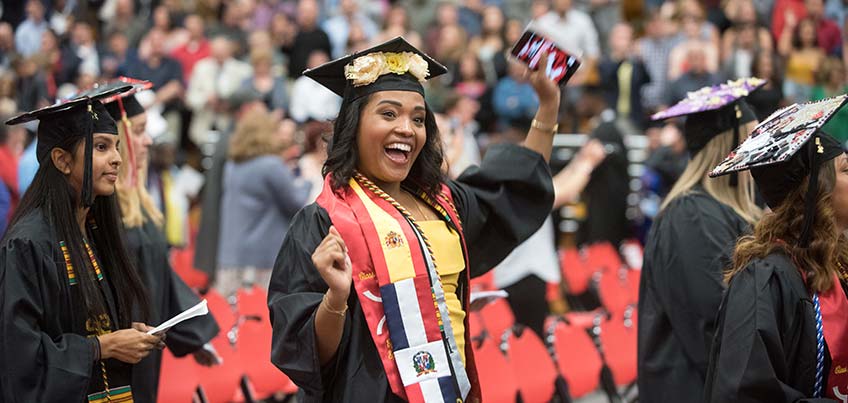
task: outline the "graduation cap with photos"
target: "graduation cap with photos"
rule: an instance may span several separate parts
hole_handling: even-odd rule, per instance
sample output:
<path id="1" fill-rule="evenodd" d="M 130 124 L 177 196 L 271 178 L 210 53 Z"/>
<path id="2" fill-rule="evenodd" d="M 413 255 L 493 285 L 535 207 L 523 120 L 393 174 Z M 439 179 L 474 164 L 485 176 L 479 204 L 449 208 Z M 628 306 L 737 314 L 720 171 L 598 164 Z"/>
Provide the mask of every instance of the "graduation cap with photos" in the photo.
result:
<path id="1" fill-rule="evenodd" d="M 375 92 L 397 90 L 418 92 L 424 95 L 422 83 L 429 79 L 445 74 L 447 70 L 443 65 L 410 44 L 403 37 L 397 37 L 365 50 L 339 58 L 312 69 L 305 70 L 303 74 L 350 101 Z"/>
<path id="2" fill-rule="evenodd" d="M 848 94 L 819 101 L 791 105 L 777 111 L 758 125 L 747 139 L 710 173 L 711 178 L 750 169 L 761 193 L 769 206 L 773 209 L 778 207 L 792 191 L 796 190 L 807 176 L 810 176 L 808 194 L 813 195 L 818 187 L 818 172 L 821 165 L 844 153 L 843 146 L 837 140 L 820 130 L 848 100 Z M 805 226 L 801 238 L 802 245 L 808 244 L 815 206 L 815 197 L 806 197 Z"/>
<path id="3" fill-rule="evenodd" d="M 129 85 L 122 85 L 94 90 L 40 109 L 24 113 L 6 121 L 6 125 L 14 125 L 38 120 L 37 143 L 36 153 L 39 163 L 43 163 L 49 156 L 51 150 L 75 139 L 85 138 L 85 158 L 84 175 L 81 193 L 82 204 L 87 207 L 93 203 L 94 197 L 92 187 L 92 157 L 93 137 L 94 133 L 118 134 L 117 126 L 100 100 L 129 90 L 133 87 Z"/>

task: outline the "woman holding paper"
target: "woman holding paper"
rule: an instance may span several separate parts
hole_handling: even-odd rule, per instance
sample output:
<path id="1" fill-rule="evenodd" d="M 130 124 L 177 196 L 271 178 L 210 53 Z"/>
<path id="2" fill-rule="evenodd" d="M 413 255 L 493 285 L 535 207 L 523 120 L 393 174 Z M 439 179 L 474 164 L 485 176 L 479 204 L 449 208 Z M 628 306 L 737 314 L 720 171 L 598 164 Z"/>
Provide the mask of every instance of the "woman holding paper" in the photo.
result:
<path id="1" fill-rule="evenodd" d="M 272 361 L 302 389 L 301 402 L 367 401 L 372 402 L 481 401 L 480 391 L 468 332 L 467 315 L 470 277 L 484 274 L 539 228 L 552 207 L 553 191 L 548 164 L 559 104 L 559 88 L 540 71 L 528 73 L 541 105 L 523 146 L 503 144 L 490 148 L 480 167 L 471 167 L 455 181 L 443 178 L 441 142 L 433 113 L 424 100 L 423 82 L 446 72 L 444 67 L 403 40 L 395 39 L 304 73 L 344 97 L 324 166 L 325 186 L 317 201 L 301 210 L 293 220 L 275 265 L 268 298 L 273 328 Z"/>
<path id="2" fill-rule="evenodd" d="M 120 219 L 114 194 L 121 159 L 118 149 L 117 126 L 98 99 L 124 91 L 130 87 L 120 87 L 111 91 L 97 92 L 57 105 L 26 113 L 7 122 L 13 124 L 39 119 L 37 155 L 41 166 L 14 216 L 0 246 L 0 400 L 8 403 L 37 402 L 132 401 L 131 367 L 155 349 L 164 347 L 163 336 L 145 334 L 150 327 L 132 320 L 148 308 L 148 296 L 141 280 L 130 263 L 120 232 Z"/>
<path id="3" fill-rule="evenodd" d="M 145 186 L 148 161 L 148 148 L 152 140 L 145 130 L 147 121 L 146 111 L 136 98 L 136 93 L 153 86 L 148 82 L 123 78 L 101 86 L 96 90 L 133 84 L 133 90 L 103 100 L 110 115 L 118 124 L 119 148 L 125 169 L 121 169 L 115 186 L 126 238 L 128 254 L 149 292 L 151 305 L 150 323 L 159 324 L 177 315 L 200 302 L 200 298 L 182 280 L 172 269 L 169 260 L 170 250 L 166 237 L 162 231 L 163 215 L 156 207 Z M 169 329 L 166 344 L 171 353 L 178 357 L 192 354 L 198 363 L 209 366 L 215 363 L 218 358 L 211 346 L 206 344 L 220 332 L 217 323 L 211 315 Z M 157 397 L 162 356 L 159 351 L 155 351 L 133 368 L 132 381 L 135 403 L 157 402 Z"/>

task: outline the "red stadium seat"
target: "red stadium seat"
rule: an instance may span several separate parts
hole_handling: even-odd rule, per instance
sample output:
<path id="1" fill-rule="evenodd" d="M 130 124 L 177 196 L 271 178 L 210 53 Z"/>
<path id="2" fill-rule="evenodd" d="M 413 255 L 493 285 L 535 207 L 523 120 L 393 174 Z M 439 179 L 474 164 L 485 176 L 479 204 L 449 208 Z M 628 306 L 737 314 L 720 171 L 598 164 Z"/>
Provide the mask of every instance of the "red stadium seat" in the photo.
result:
<path id="1" fill-rule="evenodd" d="M 188 246 L 182 249 L 174 248 L 171 252 L 171 263 L 174 270 L 187 285 L 194 289 L 204 289 L 208 284 L 208 275 L 205 273 L 193 267 L 193 260 L 195 250 L 193 246 Z"/>
<path id="2" fill-rule="evenodd" d="M 592 270 L 586 266 L 585 262 L 576 248 L 570 248 L 563 250 L 559 250 L 560 264 L 563 279 L 568 289 L 568 293 L 575 295 L 580 295 L 587 291 L 593 274 Z"/>
<path id="3" fill-rule="evenodd" d="M 259 287 L 254 287 L 250 289 L 240 289 L 238 293 L 238 313 L 247 319 L 239 327 L 237 346 L 237 353 L 243 362 L 251 364 L 245 366 L 245 372 L 249 379 L 257 398 L 262 399 L 268 398 L 278 392 L 293 394 L 297 392 L 297 386 L 270 362 L 272 332 L 267 305 L 267 293 Z"/>
<path id="4" fill-rule="evenodd" d="M 610 312 L 614 314 L 620 314 L 631 305 L 635 305 L 638 301 L 638 276 L 635 280 L 635 285 L 629 283 L 634 280 L 629 273 L 634 271 L 626 268 L 622 267 L 617 270 L 605 272 L 601 275 L 598 288 L 599 296 L 603 306 Z M 633 286 L 636 287 L 635 298 L 633 296 Z"/>
<path id="5" fill-rule="evenodd" d="M 504 356 L 498 347 L 499 340 L 495 340 L 491 337 L 486 337 L 478 347 L 476 343 L 474 345 L 474 356 L 480 384 L 482 396 L 482 401 L 489 403 L 515 403 L 518 392 L 518 386 L 512 372 L 507 370 L 509 365 Z"/>
<path id="6" fill-rule="evenodd" d="M 600 355 L 586 328 L 567 324 L 565 321 L 558 321 L 553 329 L 552 340 L 559 374 L 567 381 L 571 398 L 579 398 L 596 390 L 599 386 L 601 370 L 603 363 Z"/>
<path id="7" fill-rule="evenodd" d="M 523 403 L 545 403 L 551 401 L 554 396 L 557 376 L 557 370 L 544 344 L 534 332 L 528 328 L 519 325 L 504 333 L 506 358 L 517 382 Z"/>
<path id="8" fill-rule="evenodd" d="M 491 336 L 495 337 L 499 337 L 515 323 L 514 315 L 506 299 L 498 299 L 486 305 L 480 312 L 482 324 Z"/>
<path id="9" fill-rule="evenodd" d="M 637 315 L 636 309 L 631 308 L 620 315 L 615 315 L 608 321 L 601 324 L 600 339 L 604 353 L 604 357 L 612 373 L 616 386 L 628 386 L 636 382 L 637 372 L 637 323 L 635 319 Z"/>
<path id="10" fill-rule="evenodd" d="M 240 380 L 244 372 L 240 358 L 228 339 L 228 333 L 235 322 L 235 315 L 229 303 L 219 294 L 211 289 L 205 296 L 207 300 L 210 313 L 214 316 L 220 327 L 221 331 L 211 342 L 223 360 L 223 364 L 209 368 L 203 367 L 198 367 L 198 374 L 201 379 L 200 383 L 204 390 L 209 403 L 226 403 L 232 401 L 240 392 Z"/>
<path id="11" fill-rule="evenodd" d="M 159 387 L 157 401 L 163 403 L 191 403 L 196 389 L 199 384 L 198 366 L 192 357 L 175 358 L 167 349 L 162 351 L 162 365 L 159 380 Z"/>
<path id="12" fill-rule="evenodd" d="M 610 272 L 615 272 L 623 266 L 619 253 L 613 245 L 608 242 L 599 242 L 591 245 L 586 248 L 586 261 L 589 267 L 594 271 L 601 271 L 605 273 Z"/>

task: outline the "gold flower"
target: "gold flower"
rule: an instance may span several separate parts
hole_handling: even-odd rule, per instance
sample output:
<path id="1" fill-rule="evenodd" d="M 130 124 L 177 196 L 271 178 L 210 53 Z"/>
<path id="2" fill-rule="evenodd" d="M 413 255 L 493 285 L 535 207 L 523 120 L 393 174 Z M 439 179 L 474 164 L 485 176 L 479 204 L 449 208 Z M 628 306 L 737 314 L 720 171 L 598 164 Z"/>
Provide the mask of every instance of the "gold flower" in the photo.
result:
<path id="1" fill-rule="evenodd" d="M 383 53 L 373 53 L 356 58 L 352 63 L 345 66 L 345 77 L 350 80 L 354 86 L 359 86 L 368 85 L 376 81 L 383 73 L 384 66 L 386 65 L 386 59 Z"/>
<path id="2" fill-rule="evenodd" d="M 428 65 L 421 55 L 414 53 L 408 52 L 404 52 L 408 54 L 408 72 L 418 79 L 420 82 L 424 82 L 429 74 Z"/>
<path id="3" fill-rule="evenodd" d="M 385 56 L 385 65 L 386 71 L 392 73 L 401 75 L 407 73 L 408 59 L 406 52 L 402 53 L 396 53 L 388 52 L 384 54 Z"/>

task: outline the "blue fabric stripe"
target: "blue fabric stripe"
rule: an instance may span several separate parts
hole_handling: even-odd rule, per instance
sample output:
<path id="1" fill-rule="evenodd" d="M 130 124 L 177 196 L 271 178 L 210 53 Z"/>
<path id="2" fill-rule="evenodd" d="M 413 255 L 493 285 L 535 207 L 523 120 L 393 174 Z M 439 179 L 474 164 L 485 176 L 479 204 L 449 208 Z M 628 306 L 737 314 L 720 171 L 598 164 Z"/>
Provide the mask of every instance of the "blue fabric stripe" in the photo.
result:
<path id="1" fill-rule="evenodd" d="M 455 386 L 453 378 L 449 376 L 438 378 L 439 385 L 441 390 L 444 401 L 448 403 L 453 403 L 457 401 Z"/>
<path id="2" fill-rule="evenodd" d="M 380 287 L 384 311 L 389 332 L 394 351 L 405 349 L 409 347 L 409 343 L 406 334 L 402 319 L 395 286 L 391 283 Z"/>

